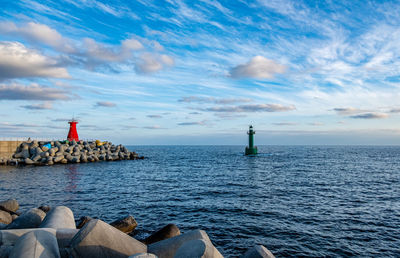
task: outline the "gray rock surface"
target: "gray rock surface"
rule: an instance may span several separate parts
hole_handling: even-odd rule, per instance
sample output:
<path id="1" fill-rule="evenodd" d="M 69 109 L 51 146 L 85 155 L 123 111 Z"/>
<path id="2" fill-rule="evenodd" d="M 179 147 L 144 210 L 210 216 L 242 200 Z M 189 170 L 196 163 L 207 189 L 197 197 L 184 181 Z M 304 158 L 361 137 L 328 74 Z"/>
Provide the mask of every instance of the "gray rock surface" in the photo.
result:
<path id="1" fill-rule="evenodd" d="M 257 245 L 252 248 L 251 248 L 240 258 L 275 258 L 275 256 L 266 248 L 262 245 Z"/>
<path id="2" fill-rule="evenodd" d="M 43 220 L 46 215 L 46 213 L 41 210 L 36 208 L 33 208 L 28 211 L 24 213 L 7 226 L 7 229 L 18 229 L 35 228 L 39 227 Z"/>
<path id="3" fill-rule="evenodd" d="M 71 241 L 71 249 L 70 253 L 71 257 L 83 257 L 87 258 L 98 257 L 123 257 L 125 258 L 130 255 L 138 253 L 147 253 L 147 247 L 142 243 L 115 228 L 100 220 L 95 219 L 88 222 L 75 236 Z"/>
<path id="4" fill-rule="evenodd" d="M 164 240 L 148 245 L 148 252 L 156 255 L 160 258 L 173 258 L 178 249 L 182 246 L 185 242 L 193 240 L 200 239 L 210 242 L 211 242 L 206 232 L 202 230 L 195 230 L 188 232 L 175 237 Z"/>
<path id="5" fill-rule="evenodd" d="M 177 251 L 174 257 L 175 258 L 185 258 L 189 257 L 194 258 L 223 258 L 223 257 L 219 251 L 214 247 L 210 241 L 207 241 L 203 239 L 195 239 L 197 240 L 193 240 L 185 242 Z"/>
<path id="6" fill-rule="evenodd" d="M 68 207 L 64 206 L 59 206 L 52 208 L 47 214 L 47 215 L 43 221 L 40 226 L 42 228 L 52 228 L 56 229 L 63 228 L 76 229 L 74 217 L 73 213 Z"/>
<path id="7" fill-rule="evenodd" d="M 25 234 L 19 238 L 11 252 L 9 258 L 25 258 L 29 257 L 36 258 L 59 258 L 60 254 L 57 242 L 55 235 L 47 231 L 43 230 L 38 230 L 36 231 L 32 231 Z"/>

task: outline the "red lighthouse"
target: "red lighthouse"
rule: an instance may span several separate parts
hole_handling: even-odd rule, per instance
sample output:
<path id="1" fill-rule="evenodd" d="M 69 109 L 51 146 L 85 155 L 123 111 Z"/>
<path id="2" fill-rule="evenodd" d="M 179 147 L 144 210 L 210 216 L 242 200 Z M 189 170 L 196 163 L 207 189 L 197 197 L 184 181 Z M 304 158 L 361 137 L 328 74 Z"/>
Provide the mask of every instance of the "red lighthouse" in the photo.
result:
<path id="1" fill-rule="evenodd" d="M 70 125 L 69 132 L 67 138 L 68 141 L 74 141 L 72 140 L 79 141 L 78 132 L 77 134 L 76 124 L 79 123 L 75 120 L 73 119 L 67 123 L 71 124 Z"/>

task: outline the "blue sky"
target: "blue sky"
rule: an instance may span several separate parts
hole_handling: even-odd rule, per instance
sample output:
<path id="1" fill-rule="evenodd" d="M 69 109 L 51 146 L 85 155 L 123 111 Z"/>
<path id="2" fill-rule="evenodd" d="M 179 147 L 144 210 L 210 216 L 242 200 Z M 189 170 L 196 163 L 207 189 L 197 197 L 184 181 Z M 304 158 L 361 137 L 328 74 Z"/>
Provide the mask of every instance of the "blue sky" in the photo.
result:
<path id="1" fill-rule="evenodd" d="M 247 126 L 252 123 L 257 131 L 256 144 L 400 144 L 400 68 L 400 1 L 214 1 L 210 0 L 192 1 L 97 1 L 93 0 L 35 1 L 0 1 L 0 137 L 30 136 L 35 137 L 65 138 L 68 130 L 67 120 L 74 116 L 79 119 L 78 132 L 81 138 L 109 140 L 126 144 L 245 144 Z"/>

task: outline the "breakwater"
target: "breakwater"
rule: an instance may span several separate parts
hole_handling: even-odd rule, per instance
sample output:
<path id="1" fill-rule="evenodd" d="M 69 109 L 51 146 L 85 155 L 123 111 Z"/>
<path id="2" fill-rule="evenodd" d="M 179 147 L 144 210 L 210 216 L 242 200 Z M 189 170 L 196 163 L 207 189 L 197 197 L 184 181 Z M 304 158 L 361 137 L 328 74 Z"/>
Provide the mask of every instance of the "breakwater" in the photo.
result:
<path id="1" fill-rule="evenodd" d="M 78 257 L 102 257 L 171 258 L 199 257 L 210 258 L 222 258 L 223 256 L 214 245 L 206 232 L 198 229 L 189 231 L 181 234 L 180 229 L 174 224 L 169 224 L 144 239 L 137 239 L 131 236 L 138 224 L 132 215 L 118 219 L 109 224 L 99 219 L 94 219 L 87 216 L 81 218 L 75 222 L 73 211 L 65 206 L 58 206 L 54 207 L 44 206 L 30 209 L 22 213 L 18 212 L 19 204 L 14 198 L 0 203 L 0 257 Z M 274 258 L 273 254 L 262 245 L 257 245 L 243 253 L 242 258 Z"/>
<path id="2" fill-rule="evenodd" d="M 52 141 L 48 142 L 42 141 L 31 140 L 22 142 L 16 141 L 6 141 L 0 142 L 0 165 L 17 165 L 21 164 L 30 165 L 52 165 L 58 163 L 66 164 L 69 163 L 81 163 L 103 161 L 132 160 L 145 158 L 143 156 L 139 156 L 136 152 L 130 152 L 124 145 L 114 145 L 110 142 L 88 141 L 70 141 Z"/>

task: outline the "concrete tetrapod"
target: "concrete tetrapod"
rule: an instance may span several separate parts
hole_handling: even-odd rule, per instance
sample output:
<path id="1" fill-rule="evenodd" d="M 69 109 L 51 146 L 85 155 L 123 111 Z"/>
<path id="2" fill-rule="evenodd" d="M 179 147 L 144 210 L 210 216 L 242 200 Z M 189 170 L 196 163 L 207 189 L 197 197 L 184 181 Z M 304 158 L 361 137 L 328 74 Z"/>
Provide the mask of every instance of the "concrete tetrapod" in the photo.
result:
<path id="1" fill-rule="evenodd" d="M 21 229 L 32 228 L 36 228 L 40 226 L 43 220 L 46 215 L 46 213 L 41 210 L 36 208 L 32 208 L 27 212 L 24 213 L 7 226 L 7 229 Z"/>
<path id="2" fill-rule="evenodd" d="M 167 225 L 151 235 L 144 240 L 143 243 L 147 244 L 147 245 L 160 241 L 174 237 L 180 235 L 180 231 L 178 227 L 174 224 L 169 224 Z"/>
<path id="3" fill-rule="evenodd" d="M 148 252 L 156 254 L 159 258 L 173 258 L 176 252 L 185 242 L 197 239 L 202 239 L 206 241 L 207 242 L 211 242 L 206 232 L 202 230 L 194 230 L 184 234 L 171 238 L 154 243 L 150 245 L 148 245 Z"/>
<path id="4" fill-rule="evenodd" d="M 223 257 L 219 251 L 214 247 L 210 241 L 207 241 L 203 239 L 195 239 L 197 240 L 193 240 L 185 242 L 177 251 L 174 257 L 175 258 L 184 258 L 188 257 L 195 258 L 223 258 Z"/>
<path id="5" fill-rule="evenodd" d="M 240 258 L 275 258 L 275 256 L 266 248 L 262 245 L 257 245 L 252 248 L 251 248 Z"/>
<path id="6" fill-rule="evenodd" d="M 139 254 L 135 254 L 128 257 L 129 258 L 159 258 L 155 255 L 150 253 L 137 253 Z"/>
<path id="7" fill-rule="evenodd" d="M 70 257 L 77 257 L 93 258 L 97 257 L 126 257 L 138 253 L 147 253 L 147 246 L 126 234 L 104 222 L 97 219 L 93 219 L 83 226 L 81 230 L 75 235 L 71 242 Z"/>
<path id="8" fill-rule="evenodd" d="M 42 228 L 53 228 L 57 229 L 62 228 L 76 229 L 76 227 L 73 213 L 68 207 L 64 206 L 58 206 L 50 210 L 40 226 Z"/>
<path id="9" fill-rule="evenodd" d="M 13 199 L 11 199 L 4 201 L 0 202 L 0 206 L 1 206 L 7 209 L 8 210 L 15 212 L 19 209 L 19 204 L 17 200 Z"/>
<path id="10" fill-rule="evenodd" d="M 59 258 L 60 256 L 59 250 L 56 239 L 55 235 L 48 231 L 42 230 L 35 230 L 37 231 L 32 231 L 25 234 L 19 238 L 11 252 L 9 257 L 12 258 Z"/>
<path id="11" fill-rule="evenodd" d="M 12 216 L 7 212 L 0 210 L 0 223 L 6 224 L 10 224 L 12 221 Z"/>

